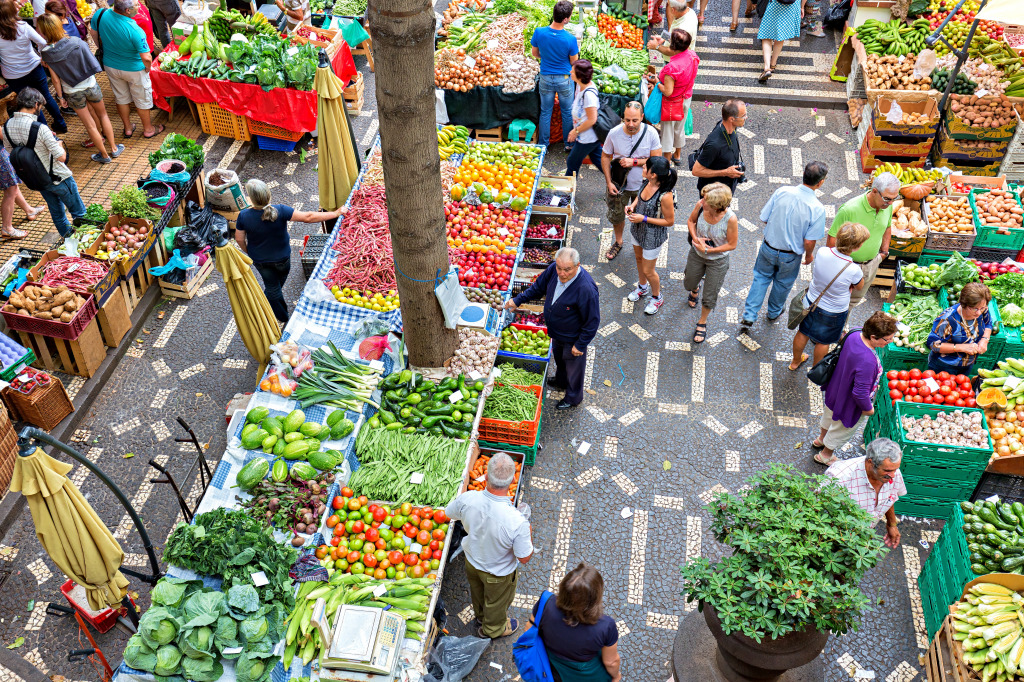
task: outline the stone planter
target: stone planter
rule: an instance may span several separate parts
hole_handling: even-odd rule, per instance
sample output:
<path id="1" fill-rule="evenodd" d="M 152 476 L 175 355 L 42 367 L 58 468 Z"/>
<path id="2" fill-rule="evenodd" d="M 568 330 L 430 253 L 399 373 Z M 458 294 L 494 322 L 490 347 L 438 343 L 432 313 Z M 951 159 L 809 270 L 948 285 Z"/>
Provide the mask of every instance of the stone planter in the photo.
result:
<path id="1" fill-rule="evenodd" d="M 718 645 L 718 662 L 721 672 L 736 682 L 746 682 L 750 680 L 769 682 L 777 679 L 788 670 L 806 665 L 819 656 L 826 644 L 829 634 L 811 630 L 795 632 L 778 639 L 763 639 L 761 644 L 739 632 L 725 636 L 715 610 L 711 605 L 704 603 L 702 611 L 707 625 Z"/>

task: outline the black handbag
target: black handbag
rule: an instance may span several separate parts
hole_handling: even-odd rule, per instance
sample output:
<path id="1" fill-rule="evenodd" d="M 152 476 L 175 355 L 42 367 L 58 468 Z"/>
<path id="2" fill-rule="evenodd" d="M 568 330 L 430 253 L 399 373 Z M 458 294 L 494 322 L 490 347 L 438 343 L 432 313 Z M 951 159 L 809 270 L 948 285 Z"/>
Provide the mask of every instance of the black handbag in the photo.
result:
<path id="1" fill-rule="evenodd" d="M 808 380 L 821 387 L 827 386 L 832 377 L 839 360 L 841 353 L 846 341 L 851 335 L 859 333 L 859 331 L 854 331 L 847 334 L 838 345 L 831 350 L 816 364 L 807 372 Z"/>
<path id="2" fill-rule="evenodd" d="M 107 8 L 102 8 L 96 18 L 96 40 L 98 47 L 94 55 L 101 68 L 104 68 L 103 59 L 104 49 L 100 32 L 100 28 L 103 14 L 107 11 Z"/>
<path id="3" fill-rule="evenodd" d="M 599 141 L 603 143 L 611 130 L 622 122 L 621 118 L 606 102 L 601 101 L 598 108 L 597 120 L 592 128 L 597 136 Z"/>
<path id="4" fill-rule="evenodd" d="M 768 6 L 770 0 L 757 0 L 756 5 L 756 12 L 759 18 L 763 18 Z"/>
<path id="5" fill-rule="evenodd" d="M 692 172 L 693 168 L 700 153 L 701 153 L 709 138 L 711 133 L 709 134 L 695 151 L 688 154 L 687 158 L 688 170 Z M 720 124 L 716 124 L 716 128 Z M 713 128 L 712 133 L 715 132 Z"/>
<path id="6" fill-rule="evenodd" d="M 613 159 L 610 165 L 610 177 L 611 181 L 617 188 L 621 190 L 625 183 L 629 172 L 632 169 L 624 167 Z M 647 134 L 648 130 L 647 124 L 642 124 L 643 127 L 637 140 L 625 158 L 631 158 Z"/>

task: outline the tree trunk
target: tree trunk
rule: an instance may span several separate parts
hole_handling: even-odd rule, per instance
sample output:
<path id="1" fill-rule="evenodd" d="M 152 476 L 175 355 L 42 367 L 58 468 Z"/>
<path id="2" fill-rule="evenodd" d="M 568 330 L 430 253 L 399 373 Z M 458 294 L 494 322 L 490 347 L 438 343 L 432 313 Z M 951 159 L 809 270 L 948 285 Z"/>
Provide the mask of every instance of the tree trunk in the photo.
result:
<path id="1" fill-rule="evenodd" d="M 434 293 L 435 277 L 444 275 L 449 268 L 436 131 L 433 66 L 435 17 L 432 5 L 426 0 L 373 0 L 367 9 L 368 28 L 373 40 L 376 90 L 387 206 L 406 343 L 412 364 L 435 368 L 452 356 L 459 340 L 456 331 L 445 327 L 443 313 Z"/>

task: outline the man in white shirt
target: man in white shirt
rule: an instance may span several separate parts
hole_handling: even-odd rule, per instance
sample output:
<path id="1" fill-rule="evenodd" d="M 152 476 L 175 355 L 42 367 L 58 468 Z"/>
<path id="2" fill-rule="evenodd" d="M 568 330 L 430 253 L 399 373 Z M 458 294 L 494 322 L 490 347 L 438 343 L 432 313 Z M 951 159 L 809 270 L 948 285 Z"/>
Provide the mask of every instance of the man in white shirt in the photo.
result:
<path id="1" fill-rule="evenodd" d="M 886 529 L 885 544 L 892 549 L 898 546 L 901 538 L 893 506 L 899 497 L 908 495 L 899 467 L 902 454 L 899 445 L 887 438 L 878 438 L 868 444 L 865 457 L 837 461 L 827 469 L 826 474 L 834 478 L 849 491 L 853 500 L 868 513 L 875 524 L 880 518 L 886 517 Z"/>
<path id="2" fill-rule="evenodd" d="M 609 260 L 614 259 L 622 249 L 625 221 L 625 206 L 635 199 L 642 183 L 643 168 L 648 158 L 662 155 L 661 139 L 655 128 L 644 123 L 643 107 L 638 101 L 631 101 L 626 104 L 621 124 L 608 131 L 602 150 L 602 168 L 606 181 L 607 218 L 613 227 L 615 239 L 605 257 Z M 616 182 L 617 172 L 620 176 Z"/>
<path id="3" fill-rule="evenodd" d="M 698 21 L 696 12 L 683 0 L 669 0 L 666 4 L 666 13 L 668 29 L 658 36 L 652 36 L 647 45 L 648 49 L 656 49 L 663 55 L 671 58 L 672 54 L 668 38 L 673 30 L 680 29 L 685 30 L 692 38 L 691 50 L 695 47 L 698 28 Z"/>
<path id="4" fill-rule="evenodd" d="M 469 491 L 460 495 L 447 506 L 445 513 L 450 519 L 461 521 L 467 534 L 462 544 L 466 557 L 465 565 L 479 637 L 494 639 L 511 635 L 518 630 L 518 621 L 507 617 L 507 611 L 515 595 L 518 565 L 529 561 L 534 551 L 530 525 L 521 512 L 512 505 L 509 495 L 509 489 L 515 477 L 515 464 L 506 453 L 496 453 L 488 463 L 486 487 L 485 491 Z"/>

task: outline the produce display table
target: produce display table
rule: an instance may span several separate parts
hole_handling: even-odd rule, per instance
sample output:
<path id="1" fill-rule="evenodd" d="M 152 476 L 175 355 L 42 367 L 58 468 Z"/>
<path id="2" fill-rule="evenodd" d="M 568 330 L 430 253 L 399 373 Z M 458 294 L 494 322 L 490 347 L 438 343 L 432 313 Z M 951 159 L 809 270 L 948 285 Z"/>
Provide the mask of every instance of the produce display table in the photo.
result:
<path id="1" fill-rule="evenodd" d="M 295 132 L 310 132 L 316 130 L 317 114 L 317 95 L 315 91 L 302 91 L 286 88 L 277 88 L 267 92 L 257 85 L 204 78 L 197 79 L 182 75 L 167 73 L 155 68 L 151 71 L 154 99 L 158 107 L 166 111 L 170 111 L 169 97 L 183 96 L 196 103 L 214 103 L 228 112 Z M 348 82 L 357 72 L 348 45 L 343 43 L 332 60 L 332 69 L 344 82 Z"/>

